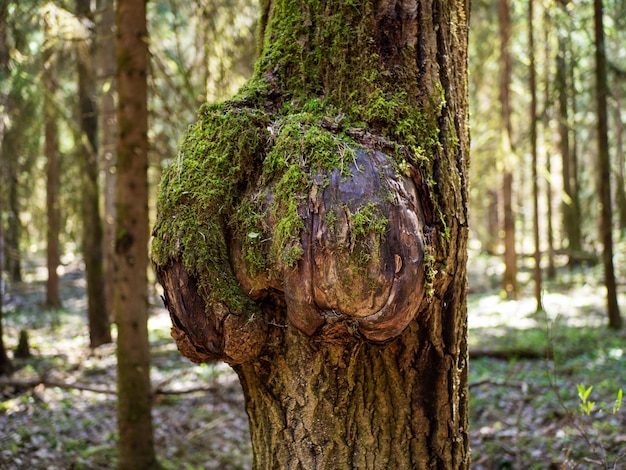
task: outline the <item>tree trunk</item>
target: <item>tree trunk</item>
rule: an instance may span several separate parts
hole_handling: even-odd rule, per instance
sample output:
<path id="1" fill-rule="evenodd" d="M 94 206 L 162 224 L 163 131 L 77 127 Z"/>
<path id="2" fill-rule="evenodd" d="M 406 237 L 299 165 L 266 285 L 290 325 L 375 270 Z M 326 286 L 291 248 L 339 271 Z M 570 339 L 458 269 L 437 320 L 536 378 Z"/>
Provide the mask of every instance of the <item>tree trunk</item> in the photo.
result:
<path id="1" fill-rule="evenodd" d="M 12 366 L 7 354 L 3 338 L 3 306 L 4 284 L 3 278 L 4 266 L 4 220 L 3 216 L 4 208 L 4 194 L 3 189 L 5 186 L 4 177 L 5 173 L 4 169 L 3 146 L 5 131 L 5 119 L 0 119 L 0 226 L 0 375 L 8 374 L 12 370 Z M 9 62 L 9 54 L 7 42 L 7 28 L 8 6 L 4 1 L 0 6 L 0 81 L 4 79 L 8 76 L 9 72 L 8 66 Z M 7 103 L 9 91 L 3 89 L 0 95 L 0 109 L 4 109 Z"/>
<path id="2" fill-rule="evenodd" d="M 104 204 L 103 255 L 105 287 L 105 298 L 108 299 L 107 305 L 109 319 L 114 319 L 113 306 L 112 300 L 114 296 L 113 286 L 114 270 L 115 219 L 116 157 L 116 131 L 117 123 L 114 96 L 116 92 L 115 49 L 115 10 L 113 0 L 97 0 L 96 30 L 97 52 L 97 78 L 100 90 L 99 128 L 99 158 L 104 174 Z"/>
<path id="3" fill-rule="evenodd" d="M 131 470 L 158 468 L 154 448 L 151 412 L 150 363 L 147 326 L 148 314 L 147 270 L 148 258 L 148 192 L 147 171 L 148 167 L 147 114 L 147 86 L 148 56 L 145 0 L 118 0 L 116 15 L 118 29 L 117 46 L 118 119 L 119 137 L 117 149 L 118 161 L 118 174 L 116 198 L 115 281 L 114 306 L 118 330 L 117 350 L 118 418 L 119 437 L 118 444 L 119 455 L 118 468 Z"/>
<path id="4" fill-rule="evenodd" d="M 442 1 L 401 3 L 360 1 L 302 2 L 267 1 L 262 12 L 263 49 L 253 78 L 238 96 L 225 104 L 203 107 L 199 121 L 184 138 L 178 159 L 166 171 L 161 183 L 152 255 L 173 322 L 173 334 L 182 353 L 196 362 L 223 360 L 234 366 L 243 386 L 250 423 L 255 468 L 378 469 L 395 468 L 468 468 L 466 315 L 467 171 L 468 148 L 466 79 L 468 3 Z"/>
<path id="5" fill-rule="evenodd" d="M 512 169 L 515 164 L 514 160 L 515 156 L 512 141 L 510 87 L 512 72 L 512 65 L 509 47 L 511 30 L 510 7 L 509 0 L 498 0 L 498 19 L 500 42 L 500 98 L 502 122 L 501 145 L 504 162 L 503 186 L 502 191 L 503 213 L 504 253 L 505 270 L 503 280 L 503 287 L 508 299 L 516 299 L 518 294 L 517 273 L 517 256 L 515 242 L 515 215 L 513 209 L 513 176 Z"/>
<path id="6" fill-rule="evenodd" d="M 60 248 L 59 243 L 60 221 L 58 199 L 59 176 L 58 171 L 58 134 L 55 109 L 56 71 L 56 58 L 47 18 L 44 18 L 43 75 L 44 88 L 45 154 L 47 163 L 46 168 L 47 181 L 46 185 L 47 193 L 47 265 L 48 277 L 46 287 L 46 306 L 52 308 L 59 308 L 61 304 L 59 296 L 59 280 L 57 270 L 60 260 Z"/>
<path id="7" fill-rule="evenodd" d="M 616 134 L 617 144 L 616 146 L 618 171 L 616 177 L 616 192 L 615 199 L 618 210 L 618 226 L 620 230 L 620 237 L 626 240 L 626 160 L 625 145 L 626 143 L 624 139 L 625 127 L 621 117 L 621 110 L 619 106 L 615 108 L 615 120 L 617 125 Z"/>
<path id="8" fill-rule="evenodd" d="M 82 180 L 83 253 L 86 268 L 90 347 L 94 348 L 112 341 L 105 289 L 103 262 L 103 237 L 102 220 L 100 216 L 99 189 L 98 140 L 98 115 L 95 101 L 96 91 L 92 57 L 95 50 L 92 35 L 86 41 L 78 43 L 78 86 L 80 121 L 80 155 L 82 166 Z M 76 14 L 83 20 L 93 21 L 89 3 L 82 0 L 76 0 Z"/>
<path id="9" fill-rule="evenodd" d="M 570 142 L 570 127 L 571 129 L 568 98 L 569 91 L 567 76 L 568 69 L 573 68 L 573 64 L 566 61 L 567 45 L 566 32 L 559 32 L 556 74 L 556 82 L 559 98 L 559 133 L 560 139 L 559 144 L 562 161 L 562 171 L 564 200 L 562 205 L 563 215 L 563 227 L 568 241 L 569 265 L 573 266 L 577 264 L 582 250 L 582 241 L 580 217 L 580 206 L 578 194 L 578 183 L 576 153 Z M 573 88 L 575 83 L 569 84 Z"/>
<path id="10" fill-rule="evenodd" d="M 549 10 L 545 8 L 544 13 L 544 76 L 543 80 L 544 84 L 544 110 L 542 122 L 544 135 L 543 139 L 545 151 L 545 162 L 547 177 L 545 178 L 546 184 L 547 233 L 546 236 L 548 247 L 548 263 L 547 276 L 549 280 L 554 280 L 556 276 L 556 268 L 554 262 L 555 249 L 554 244 L 553 209 L 552 201 L 553 197 L 552 184 L 552 137 L 551 123 L 553 116 L 553 112 L 551 96 L 551 69 L 550 65 L 551 59 L 550 37 L 552 30 L 552 22 Z"/>
<path id="11" fill-rule="evenodd" d="M 611 189 L 610 178 L 610 165 L 608 141 L 608 123 L 607 100 L 608 89 L 606 71 L 606 63 L 603 22 L 603 5 L 602 0 L 594 0 L 596 77 L 598 125 L 598 194 L 601 207 L 600 238 L 603 245 L 603 259 L 605 275 L 605 283 L 607 291 L 607 310 L 610 329 L 618 329 L 622 328 L 622 321 L 617 300 L 617 290 L 613 262 L 612 219 Z"/>
<path id="12" fill-rule="evenodd" d="M 536 311 L 543 311 L 541 296 L 542 286 L 541 257 L 539 221 L 539 202 L 538 169 L 537 132 L 537 98 L 536 81 L 535 58 L 534 35 L 534 5 L 533 0 L 529 0 L 528 7 L 529 51 L 529 85 L 531 97 L 530 116 L 530 130 L 532 169 L 533 219 L 534 261 L 533 278 L 534 276 L 534 289 L 536 305 Z"/>

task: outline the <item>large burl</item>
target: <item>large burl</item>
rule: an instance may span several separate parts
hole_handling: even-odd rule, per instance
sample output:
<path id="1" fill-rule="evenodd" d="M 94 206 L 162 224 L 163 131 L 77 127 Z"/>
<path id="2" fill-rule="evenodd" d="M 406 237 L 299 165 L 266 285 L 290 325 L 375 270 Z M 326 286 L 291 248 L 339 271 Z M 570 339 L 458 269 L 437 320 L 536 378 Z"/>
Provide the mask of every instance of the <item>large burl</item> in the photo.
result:
<path id="1" fill-rule="evenodd" d="M 384 343 L 400 335 L 419 314 L 425 291 L 424 242 L 424 215 L 418 194 L 423 184 L 415 175 L 410 176 L 397 148 L 365 131 L 340 127 L 334 119 L 314 118 L 308 114 L 279 116 L 241 100 L 205 109 L 185 138 L 179 155 L 166 171 L 160 187 L 157 223 L 154 230 L 153 261 L 173 323 L 172 333 L 182 353 L 197 363 L 218 359 L 234 364 L 245 363 L 261 354 L 291 328 L 321 340 L 347 339 Z"/>

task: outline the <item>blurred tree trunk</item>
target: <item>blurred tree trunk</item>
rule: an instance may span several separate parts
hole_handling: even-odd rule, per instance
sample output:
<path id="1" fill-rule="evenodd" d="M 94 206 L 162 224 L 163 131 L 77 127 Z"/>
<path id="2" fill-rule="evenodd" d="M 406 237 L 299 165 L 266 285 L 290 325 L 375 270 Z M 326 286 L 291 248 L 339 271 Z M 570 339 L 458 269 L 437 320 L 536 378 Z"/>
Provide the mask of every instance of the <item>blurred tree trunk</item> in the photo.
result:
<path id="1" fill-rule="evenodd" d="M 117 119 L 119 129 L 117 149 L 116 231 L 115 246 L 115 287 L 114 306 L 118 332 L 117 348 L 118 420 L 119 435 L 118 442 L 119 457 L 118 469 L 129 470 L 159 468 L 155 454 L 151 413 L 150 360 L 147 325 L 148 311 L 147 271 L 148 265 L 148 171 L 147 108 L 148 36 L 146 21 L 146 0 L 118 0 L 116 12 L 117 34 L 117 74 L 118 96 Z"/>
<path id="2" fill-rule="evenodd" d="M 567 60 L 568 41 L 567 37 L 568 32 L 559 31 L 556 69 L 556 85 L 559 98 L 559 122 L 560 150 L 562 162 L 563 191 L 564 195 L 562 207 L 563 215 L 563 226 L 568 242 L 569 265 L 574 266 L 579 264 L 581 258 L 582 244 L 580 208 L 578 185 L 577 157 L 575 148 L 570 142 L 570 129 L 572 128 L 569 110 L 569 96 L 571 92 L 574 96 L 570 99 L 575 102 L 574 82 L 568 83 L 568 69 L 573 77 L 573 62 Z"/>
<path id="3" fill-rule="evenodd" d="M 4 260 L 4 197 L 5 177 L 3 153 L 3 146 L 6 124 L 5 119 L 0 119 L 0 375 L 8 374 L 12 368 L 4 345 L 3 326 L 3 306 L 4 284 L 3 274 L 5 265 Z M 8 7 L 6 2 L 0 3 L 0 83 L 8 83 L 9 79 L 9 54 L 7 38 L 7 29 Z M 0 113 L 4 114 L 8 99 L 9 91 L 7 86 L 6 89 L 0 89 Z"/>
<path id="4" fill-rule="evenodd" d="M 624 139 L 625 127 L 621 117 L 621 109 L 618 104 L 615 110 L 615 119 L 617 127 L 616 132 L 616 138 L 617 142 L 616 149 L 617 162 L 616 189 L 615 199 L 618 211 L 618 226 L 620 230 L 620 235 L 621 239 L 626 239 L 626 158 L 625 147 L 626 143 Z"/>
<path id="5" fill-rule="evenodd" d="M 113 306 L 114 288 L 114 264 L 115 214 L 116 161 L 116 133 L 117 123 L 114 97 L 116 92 L 115 61 L 115 8 L 113 0 L 97 0 L 96 34 L 97 52 L 97 82 L 100 88 L 100 103 L 98 128 L 99 132 L 99 158 L 104 174 L 104 221 L 103 240 L 105 283 L 105 296 L 107 303 L 109 319 L 114 320 Z"/>
<path id="6" fill-rule="evenodd" d="M 603 0 L 594 0 L 596 73 L 598 132 L 598 178 L 597 182 L 599 199 L 601 207 L 600 220 L 600 239 L 603 246 L 603 260 L 605 275 L 605 283 L 607 291 L 607 310 L 610 329 L 618 329 L 622 328 L 622 321 L 617 300 L 617 289 L 613 261 L 612 216 L 610 159 L 608 141 L 608 123 L 607 100 L 608 89 L 603 19 Z"/>
<path id="7" fill-rule="evenodd" d="M 223 104 L 204 107 L 182 143 L 179 157 L 166 171 L 161 183 L 152 254 L 173 324 L 172 332 L 182 353 L 197 362 L 225 360 L 237 371 L 244 391 L 254 454 L 254 468 L 360 469 L 417 468 L 468 469 L 466 293 L 467 219 L 467 40 L 469 3 L 438 0 L 431 2 L 372 2 L 368 0 L 323 2 L 269 0 L 263 7 L 261 34 L 264 46 L 253 78 L 237 97 Z"/>
<path id="8" fill-rule="evenodd" d="M 539 202 L 537 132 L 537 93 L 535 59 L 534 22 L 534 4 L 533 0 L 529 0 L 528 5 L 529 71 L 529 85 L 531 97 L 530 116 L 531 162 L 533 213 L 534 266 L 533 272 L 534 282 L 534 291 L 537 311 L 543 310 L 541 297 L 542 287 L 541 256 L 539 220 Z"/>
<path id="9" fill-rule="evenodd" d="M 512 74 L 512 65 L 510 51 L 511 20 L 510 16 L 511 12 L 509 0 L 498 0 L 498 20 L 500 40 L 500 98 L 502 122 L 502 149 L 504 161 L 503 186 L 502 192 L 503 206 L 504 257 L 505 269 L 503 280 L 503 287 L 508 299 L 516 299 L 518 295 L 517 270 L 517 258 L 515 238 L 515 215 L 513 209 L 513 176 L 512 169 L 515 164 L 515 154 L 512 139 L 510 86 Z"/>
<path id="10" fill-rule="evenodd" d="M 19 182 L 18 178 L 19 166 L 17 158 L 10 162 L 6 162 L 5 168 L 8 181 L 4 180 L 8 192 L 7 196 L 8 202 L 7 206 L 8 212 L 7 228 L 5 236 L 6 247 L 5 248 L 5 266 L 7 270 L 9 278 L 12 282 L 22 282 L 20 241 L 21 233 L 21 225 L 19 216 L 20 212 L 20 204 L 18 192 Z M 10 106 L 9 102 L 10 98 L 7 102 L 7 106 Z"/>
<path id="11" fill-rule="evenodd" d="M 90 347 L 94 348 L 112 341 L 105 288 L 103 262 L 103 244 L 102 221 L 100 214 L 99 192 L 98 135 L 98 114 L 96 104 L 96 83 L 92 58 L 95 51 L 93 33 L 90 28 L 85 28 L 91 32 L 85 40 L 78 43 L 77 54 L 79 111 L 80 115 L 80 154 L 83 184 L 82 189 L 83 253 L 86 268 Z M 94 22 L 90 3 L 83 0 L 76 0 L 76 14 L 80 20 Z"/>
<path id="12" fill-rule="evenodd" d="M 543 80 L 544 86 L 544 109 L 542 122 L 544 135 L 543 139 L 545 151 L 546 179 L 547 231 L 548 255 L 548 263 L 547 276 L 549 280 L 554 280 L 556 273 L 554 258 L 555 253 L 554 242 L 553 212 L 552 197 L 553 199 L 552 180 L 552 141 L 553 137 L 551 129 L 551 123 L 553 116 L 553 112 L 551 96 L 552 84 L 551 69 L 550 64 L 552 59 L 551 55 L 550 40 L 550 36 L 552 32 L 552 21 L 549 9 L 544 9 L 544 49 L 543 62 L 544 74 Z"/>
<path id="13" fill-rule="evenodd" d="M 59 185 L 58 158 L 59 147 L 58 143 L 57 116 L 55 108 L 55 93 L 57 86 L 56 66 L 57 62 L 54 41 L 51 37 L 50 28 L 47 16 L 44 13 L 43 77 L 44 95 L 45 156 L 47 161 L 46 170 L 47 180 L 46 184 L 47 196 L 47 265 L 48 277 L 46 287 L 46 306 L 52 308 L 59 308 L 61 304 L 59 296 L 59 280 L 57 270 L 60 260 L 60 248 L 59 243 L 60 221 L 58 198 Z"/>

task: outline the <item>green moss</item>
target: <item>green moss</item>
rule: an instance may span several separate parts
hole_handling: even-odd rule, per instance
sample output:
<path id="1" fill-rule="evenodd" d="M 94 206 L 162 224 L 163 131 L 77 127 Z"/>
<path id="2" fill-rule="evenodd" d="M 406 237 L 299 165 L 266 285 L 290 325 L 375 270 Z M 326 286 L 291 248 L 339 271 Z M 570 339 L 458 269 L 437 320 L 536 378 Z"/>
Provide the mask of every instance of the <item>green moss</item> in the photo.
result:
<path id="1" fill-rule="evenodd" d="M 247 297 L 241 293 L 230 267 L 225 234 L 234 234 L 242 244 L 243 257 L 251 275 L 264 271 L 275 276 L 286 267 L 294 265 L 303 254 L 300 239 L 304 225 L 300 212 L 311 191 L 314 176 L 329 174 L 335 169 L 348 178 L 356 160 L 354 149 L 364 144 L 353 140 L 356 128 L 381 137 L 391 144 L 396 172 L 407 175 L 409 165 L 418 165 L 434 186 L 433 160 L 441 151 L 439 120 L 445 104 L 443 88 L 437 83 L 432 97 L 425 99 L 414 91 L 419 89 L 416 52 L 407 46 L 403 66 L 388 68 L 377 52 L 372 21 L 374 4 L 361 0 L 340 0 L 331 3 L 318 0 L 277 0 L 270 11 L 265 4 L 260 28 L 263 44 L 254 75 L 243 90 L 230 102 L 203 107 L 197 121 L 182 140 L 178 157 L 164 173 L 158 201 L 159 211 L 153 246 L 153 260 L 158 265 L 164 265 L 172 258 L 177 258 L 209 288 L 212 300 L 222 301 L 237 312 L 245 308 Z M 387 220 L 376 206 L 365 205 L 351 214 L 352 244 L 366 243 L 373 232 L 379 244 L 386 231 Z M 440 213 L 436 191 L 431 192 L 432 213 Z M 337 217 L 329 210 L 326 223 L 333 228 Z M 377 247 L 366 247 L 361 253 L 378 253 Z M 360 259 L 360 265 L 368 264 L 369 260 Z M 265 189 L 258 195 L 257 186 Z"/>
<path id="2" fill-rule="evenodd" d="M 181 259 L 188 270 L 201 280 L 201 284 L 210 286 L 211 299 L 226 303 L 234 311 L 242 311 L 250 301 L 240 291 L 236 281 L 230 272 L 230 265 L 224 233 L 230 218 L 239 203 L 238 194 L 254 179 L 253 175 L 258 173 L 267 140 L 267 115 L 257 109 L 241 107 L 236 102 L 222 105 L 206 106 L 201 110 L 198 122 L 191 126 L 182 141 L 177 159 L 164 173 L 158 198 L 159 213 L 154 231 L 155 238 L 152 247 L 152 258 L 157 265 L 166 265 L 170 258 Z"/>

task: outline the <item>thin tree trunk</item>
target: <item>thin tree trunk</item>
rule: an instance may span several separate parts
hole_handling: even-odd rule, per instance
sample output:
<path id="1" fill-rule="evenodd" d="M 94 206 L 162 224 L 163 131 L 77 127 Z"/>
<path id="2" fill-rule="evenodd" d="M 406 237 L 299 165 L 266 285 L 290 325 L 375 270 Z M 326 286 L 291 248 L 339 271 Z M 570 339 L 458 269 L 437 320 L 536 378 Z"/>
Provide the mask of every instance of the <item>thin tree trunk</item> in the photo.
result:
<path id="1" fill-rule="evenodd" d="M 617 165 L 618 170 L 616 177 L 616 192 L 615 199 L 618 211 L 618 226 L 620 230 L 620 237 L 626 240 L 626 153 L 624 147 L 626 143 L 624 139 L 625 127 L 621 117 L 621 110 L 618 105 L 615 110 L 615 119 L 617 127 L 616 132 L 616 137 L 617 143 L 616 147 Z"/>
<path id="2" fill-rule="evenodd" d="M 609 327 L 613 329 L 621 329 L 622 321 L 617 300 L 617 290 L 613 262 L 612 217 L 610 160 L 609 156 L 607 98 L 608 89 L 606 71 L 606 63 L 603 20 L 603 5 L 602 0 L 594 0 L 595 22 L 595 43 L 597 102 L 598 126 L 598 192 L 601 209 L 600 217 L 601 221 L 600 225 L 601 229 L 600 238 L 603 245 L 603 260 L 605 275 L 605 283 L 607 291 L 607 308 Z"/>
<path id="3" fill-rule="evenodd" d="M 246 399 L 256 469 L 408 469 L 419 468 L 468 469 L 466 299 L 467 213 L 467 24 L 469 3 L 444 1 L 403 3 L 342 0 L 326 3 L 269 1 L 264 5 L 262 25 L 263 50 L 255 75 L 239 96 L 224 104 L 204 107 L 199 121 L 184 138 L 179 160 L 166 170 L 161 185 L 152 254 L 173 322 L 173 334 L 182 353 L 198 362 L 220 359 L 229 362 L 238 373 Z"/>
<path id="4" fill-rule="evenodd" d="M 529 86 L 531 95 L 530 118 L 530 130 L 532 169 L 533 217 L 534 262 L 533 274 L 535 287 L 534 291 L 537 311 L 543 310 L 541 297 L 542 287 L 541 256 L 539 221 L 539 206 L 538 165 L 537 136 L 537 98 L 536 81 L 535 58 L 534 35 L 534 4 L 533 0 L 529 0 L 528 7 L 529 51 Z"/>
<path id="5" fill-rule="evenodd" d="M 573 77 L 573 71 L 574 65 L 572 60 L 567 61 L 568 39 L 567 40 L 568 31 L 560 31 L 558 39 L 558 49 L 556 67 L 556 82 L 559 98 L 559 130 L 560 142 L 559 146 L 561 155 L 564 200 L 562 205 L 563 217 L 563 226 L 568 242 L 569 263 L 570 267 L 576 266 L 581 261 L 582 241 L 580 217 L 580 208 L 578 188 L 577 153 L 574 142 L 570 142 L 570 129 L 575 128 L 570 121 L 569 105 L 569 99 L 574 107 L 576 101 Z M 568 85 L 568 71 L 570 72 L 571 79 Z M 571 115 L 576 116 L 575 109 Z M 570 93 L 574 96 L 569 97 Z"/>
<path id="6" fill-rule="evenodd" d="M 554 259 L 555 250 L 554 247 L 554 238 L 552 194 L 552 139 L 551 122 L 553 114 L 551 100 L 551 85 L 550 64 L 551 60 L 550 35 L 552 28 L 552 24 L 549 10 L 544 10 L 544 76 L 544 102 L 543 125 L 546 168 L 547 177 L 545 178 L 546 184 L 547 227 L 548 259 L 548 266 L 547 275 L 548 279 L 553 280 L 556 275 L 556 271 Z"/>
<path id="7" fill-rule="evenodd" d="M 58 199 L 59 184 L 58 161 L 58 134 L 54 99 L 55 91 L 57 87 L 56 79 L 56 57 L 50 34 L 50 30 L 47 19 L 44 18 L 43 76 L 44 88 L 44 113 L 46 170 L 47 181 L 46 185 L 47 193 L 47 265 L 48 277 L 46 287 L 46 306 L 52 308 L 59 308 L 61 304 L 59 296 L 59 280 L 57 270 L 60 260 L 60 248 L 59 243 L 60 221 Z"/>
<path id="8" fill-rule="evenodd" d="M 86 41 L 78 44 L 78 86 L 80 121 L 80 157 L 82 165 L 82 181 L 83 253 L 86 270 L 90 347 L 94 348 L 112 341 L 105 288 L 103 261 L 103 233 L 99 199 L 98 130 L 98 115 L 95 101 L 96 91 L 92 58 L 94 51 L 93 40 L 91 36 Z M 76 12 L 80 19 L 93 21 L 89 3 L 82 0 L 76 0 Z"/>
<path id="9" fill-rule="evenodd" d="M 98 146 L 99 156 L 104 175 L 104 205 L 103 254 L 105 289 L 105 297 L 107 301 L 108 316 L 110 320 L 114 320 L 113 306 L 115 222 L 116 161 L 116 131 L 117 125 L 115 103 L 114 97 L 116 92 L 115 49 L 115 9 L 113 0 L 97 0 L 97 8 L 96 29 L 98 82 L 100 91 L 100 103 L 98 128 L 100 141 Z"/>
<path id="10" fill-rule="evenodd" d="M 512 142 L 510 87 L 512 72 L 512 65 L 509 47 L 511 30 L 510 7 L 509 0 L 498 0 L 498 19 L 500 42 L 500 99 L 502 122 L 502 134 L 501 145 L 504 161 L 504 168 L 502 193 L 503 207 L 504 256 L 505 270 L 503 280 L 503 287 L 508 299 L 516 299 L 518 295 L 517 270 L 517 262 L 515 224 L 515 215 L 513 209 L 513 169 L 515 155 Z"/>
<path id="11" fill-rule="evenodd" d="M 13 282 L 22 282 L 21 265 L 20 240 L 21 235 L 20 210 L 20 204 L 18 192 L 19 181 L 18 176 L 18 161 L 8 162 L 7 174 L 9 181 L 5 183 L 8 190 L 8 219 L 7 228 L 5 236 L 5 265 L 7 269 L 9 279 Z"/>
<path id="12" fill-rule="evenodd" d="M 118 170 L 116 201 L 115 277 L 115 309 L 118 331 L 117 349 L 118 419 L 119 437 L 118 444 L 119 456 L 118 469 L 129 470 L 159 468 L 155 454 L 151 414 L 150 361 L 147 325 L 148 315 L 147 267 L 148 261 L 148 197 L 147 83 L 148 61 L 146 10 L 146 0 L 118 0 L 116 18 L 118 30 L 117 45 L 118 122 L 119 136 L 117 148 Z"/>
<path id="13" fill-rule="evenodd" d="M 3 324 L 3 306 L 4 284 L 3 274 L 4 270 L 4 221 L 3 217 L 4 207 L 4 177 L 5 173 L 4 169 L 3 148 L 5 129 L 5 119 L 0 119 L 0 375 L 8 374 L 12 370 L 12 366 L 8 356 L 4 345 Z M 8 72 L 9 54 L 7 42 L 7 28 L 8 6 L 5 2 L 0 5 L 0 83 L 8 77 Z M 8 90 L 4 90 L 0 95 L 0 109 L 4 109 L 8 100 Z"/>

